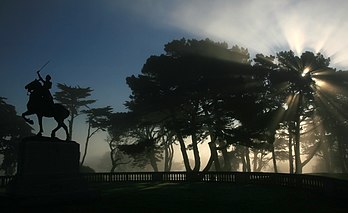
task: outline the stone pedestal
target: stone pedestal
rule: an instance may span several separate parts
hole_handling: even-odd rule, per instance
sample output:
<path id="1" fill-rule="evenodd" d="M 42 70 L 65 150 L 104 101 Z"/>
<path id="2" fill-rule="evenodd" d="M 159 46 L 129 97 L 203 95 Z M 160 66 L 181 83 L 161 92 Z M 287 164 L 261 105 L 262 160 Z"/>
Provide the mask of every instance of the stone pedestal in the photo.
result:
<path id="1" fill-rule="evenodd" d="M 25 138 L 19 146 L 18 161 L 17 174 L 24 175 L 46 175 L 65 174 L 70 175 L 79 173 L 79 161 L 80 155 L 79 144 L 73 141 L 62 141 L 58 139 L 54 139 L 43 137 L 33 137 L 29 138 Z"/>
<path id="2" fill-rule="evenodd" d="M 58 139 L 54 139 L 45 137 L 32 137 L 26 138 L 19 144 L 17 175 L 9 185 L 7 189 L 7 193 L 12 196 L 19 198 L 34 198 L 45 199 L 49 197 L 54 198 L 75 196 L 87 191 L 87 183 L 79 176 L 79 159 L 80 157 L 79 144 L 73 141 L 62 141 Z"/>

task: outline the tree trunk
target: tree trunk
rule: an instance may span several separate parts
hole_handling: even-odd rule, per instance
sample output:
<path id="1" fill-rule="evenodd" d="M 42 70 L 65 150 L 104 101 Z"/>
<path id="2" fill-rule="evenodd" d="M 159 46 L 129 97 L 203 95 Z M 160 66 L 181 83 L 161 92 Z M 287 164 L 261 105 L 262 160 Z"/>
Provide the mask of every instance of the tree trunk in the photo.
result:
<path id="1" fill-rule="evenodd" d="M 277 165 L 276 160 L 276 158 L 274 146 L 272 148 L 272 160 L 275 174 L 276 173 L 278 173 Z"/>
<path id="2" fill-rule="evenodd" d="M 171 109 L 171 114 L 173 121 L 173 123 L 176 135 L 180 145 L 180 149 L 182 154 L 184 165 L 187 173 L 188 172 L 192 172 L 192 171 L 189 160 L 187 153 L 185 142 L 181 133 L 179 129 L 176 124 L 177 124 L 176 116 L 173 109 L 172 111 Z"/>
<path id="3" fill-rule="evenodd" d="M 170 155 L 168 163 L 168 171 L 171 171 L 172 165 L 173 160 L 174 152 L 173 144 L 171 143 L 169 146 L 170 150 L 169 153 Z"/>
<path id="4" fill-rule="evenodd" d="M 110 170 L 111 173 L 115 172 L 115 170 L 117 166 L 113 164 L 112 163 L 112 168 Z"/>
<path id="5" fill-rule="evenodd" d="M 191 172 L 192 171 L 189 160 L 186 149 L 186 146 L 183 138 L 181 134 L 177 131 L 177 137 L 180 145 L 180 149 L 182 154 L 184 165 L 187 172 Z"/>
<path id="6" fill-rule="evenodd" d="M 308 156 L 306 160 L 301 163 L 301 168 L 303 168 L 308 162 L 309 164 L 309 161 L 313 158 L 320 148 L 322 143 L 320 140 L 315 146 L 316 146 L 313 150 Z"/>
<path id="7" fill-rule="evenodd" d="M 247 171 L 250 172 L 251 172 L 251 167 L 250 154 L 249 149 L 250 148 L 246 147 L 245 148 L 246 156 L 245 154 L 246 159 Z"/>
<path id="8" fill-rule="evenodd" d="M 203 170 L 205 172 L 209 171 L 214 162 L 215 162 L 215 170 L 218 171 L 220 171 L 216 169 L 220 169 L 219 161 L 217 160 L 216 145 L 215 143 L 216 139 L 210 128 L 209 127 L 210 139 L 211 141 L 208 143 L 210 152 L 210 156 L 208 161 L 207 164 Z M 206 114 L 207 116 L 207 113 Z"/>
<path id="9" fill-rule="evenodd" d="M 341 139 L 336 140 L 338 141 L 338 150 L 340 162 L 341 171 L 342 173 L 346 173 L 348 172 L 347 157 L 346 158 L 347 154 L 347 150 L 345 146 L 347 146 L 343 143 L 342 143 Z"/>
<path id="10" fill-rule="evenodd" d="M 165 153 L 164 160 L 164 170 L 165 172 L 169 172 L 171 169 L 172 162 L 173 158 L 173 152 L 174 152 L 172 143 L 168 144 L 168 140 L 166 143 L 165 141 L 165 145 L 164 149 L 165 151 L 164 155 Z"/>
<path id="11" fill-rule="evenodd" d="M 192 140 L 192 145 L 195 162 L 195 165 L 193 171 L 198 172 L 199 172 L 201 164 L 200 156 L 198 147 L 196 134 L 192 134 L 191 138 Z"/>
<path id="12" fill-rule="evenodd" d="M 301 90 L 298 95 L 298 102 L 296 114 L 295 131 L 295 150 L 294 148 L 295 154 L 295 163 L 296 169 L 295 173 L 298 174 L 302 174 L 301 152 L 300 139 L 300 134 L 301 120 L 301 116 L 303 112 L 302 108 L 303 100 L 303 93 Z"/>
<path id="13" fill-rule="evenodd" d="M 241 146 L 242 151 L 241 152 L 241 156 L 242 166 L 242 170 L 243 172 L 247 172 L 247 166 L 246 159 L 245 154 L 246 156 L 245 151 L 243 146 Z"/>
<path id="14" fill-rule="evenodd" d="M 299 117 L 298 119 L 295 126 L 295 158 L 295 163 L 296 169 L 295 173 L 298 174 L 302 174 L 302 165 L 301 160 L 300 143 L 300 124 Z"/>
<path id="15" fill-rule="evenodd" d="M 164 149 L 164 171 L 167 172 L 169 171 L 168 167 L 169 161 L 169 145 L 166 143 L 165 142 Z"/>
<path id="16" fill-rule="evenodd" d="M 216 145 L 216 138 L 210 131 L 210 134 L 211 142 L 208 143 L 210 151 L 210 157 L 208 162 L 206 166 L 203 170 L 204 171 L 208 171 L 210 170 L 213 163 L 214 163 L 215 171 L 221 171 L 221 169 L 220 162 L 219 162 L 217 150 Z"/>
<path id="17" fill-rule="evenodd" d="M 289 173 L 292 174 L 294 173 L 293 155 L 293 141 L 292 143 L 293 138 L 292 129 L 290 125 L 289 128 L 289 139 L 288 143 L 289 153 Z"/>
<path id="18" fill-rule="evenodd" d="M 326 169 L 328 173 L 333 173 L 332 164 L 331 147 L 326 139 L 323 144 L 324 147 L 321 149 L 323 153 L 323 158 L 325 162 Z"/>
<path id="19" fill-rule="evenodd" d="M 90 136 L 91 127 L 91 123 L 89 122 L 88 122 L 88 129 L 87 134 L 86 141 L 84 149 L 84 153 L 82 159 L 80 163 L 80 166 L 82 166 L 84 162 L 85 158 L 87 154 L 88 147 Z"/>
<path id="20" fill-rule="evenodd" d="M 215 142 L 209 142 L 208 145 L 209 145 L 210 153 L 210 157 L 207 163 L 207 164 L 203 170 L 203 172 L 206 172 L 210 170 L 212 165 L 213 165 L 214 162 L 215 169 L 216 171 L 220 171 L 221 170 L 220 165 L 218 158 L 218 156 Z"/>
<path id="21" fill-rule="evenodd" d="M 114 153 L 112 153 L 116 150 L 111 150 L 110 153 L 110 157 L 112 165 L 112 167 L 110 171 L 110 172 L 114 172 L 116 168 L 117 165 L 114 159 Z"/>
<path id="22" fill-rule="evenodd" d="M 205 167 L 205 168 L 201 171 L 206 172 L 210 170 L 212 165 L 214 161 L 212 154 L 211 154 L 208 161 L 206 166 Z M 211 152 L 212 152 L 211 148 L 210 151 Z"/>
<path id="23" fill-rule="evenodd" d="M 257 162 L 258 156 L 258 151 L 257 150 L 253 150 L 254 157 L 253 158 L 253 171 L 256 172 L 257 171 L 257 167 L 258 163 L 257 164 L 258 160 Z"/>
<path id="24" fill-rule="evenodd" d="M 209 145 L 211 151 L 211 155 L 214 161 L 214 166 L 216 171 L 221 171 L 221 168 L 219 160 L 217 151 L 216 147 L 216 143 L 214 142 L 210 142 Z"/>
<path id="25" fill-rule="evenodd" d="M 231 166 L 231 162 L 230 157 L 227 150 L 227 146 L 224 146 L 221 150 L 224 161 L 223 171 L 230 171 L 232 170 Z"/>
<path id="26" fill-rule="evenodd" d="M 155 155 L 154 151 L 152 151 L 154 150 L 150 151 L 149 156 L 150 163 L 154 171 L 154 172 L 158 172 L 158 168 Z"/>
<path id="27" fill-rule="evenodd" d="M 257 169 L 253 171 L 255 172 L 261 172 L 261 171 L 265 164 L 266 164 L 263 160 L 264 155 L 263 154 L 261 150 L 260 154 L 260 158 L 259 156 L 258 160 L 256 164 L 259 165 L 255 168 Z"/>

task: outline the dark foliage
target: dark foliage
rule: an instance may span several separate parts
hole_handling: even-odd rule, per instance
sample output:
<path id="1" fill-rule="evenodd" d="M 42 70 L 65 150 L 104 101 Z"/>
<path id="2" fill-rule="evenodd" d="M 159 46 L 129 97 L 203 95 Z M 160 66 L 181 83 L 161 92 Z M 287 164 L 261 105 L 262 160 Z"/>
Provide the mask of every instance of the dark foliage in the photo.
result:
<path id="1" fill-rule="evenodd" d="M 3 157 L 3 159 L 0 166 L 0 170 L 3 170 L 5 174 L 9 175 L 15 173 L 17 161 L 17 144 L 25 137 L 32 136 L 32 129 L 25 121 L 22 117 L 18 116 L 14 106 L 11 105 L 5 102 L 6 98 L 0 97 L 0 118 L 1 116 L 0 123 L 0 153 Z"/>

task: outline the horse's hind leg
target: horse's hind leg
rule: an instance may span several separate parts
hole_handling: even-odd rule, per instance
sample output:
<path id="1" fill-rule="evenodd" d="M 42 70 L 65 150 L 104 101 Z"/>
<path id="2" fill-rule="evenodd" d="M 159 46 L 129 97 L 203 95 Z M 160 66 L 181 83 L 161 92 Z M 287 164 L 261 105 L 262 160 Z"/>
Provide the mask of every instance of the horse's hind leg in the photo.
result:
<path id="1" fill-rule="evenodd" d="M 53 138 L 57 137 L 55 135 L 58 130 L 63 127 L 64 131 L 65 129 L 66 135 L 66 140 L 70 139 L 69 138 L 68 129 L 64 122 L 62 121 L 60 122 L 58 122 L 58 124 L 56 128 L 52 130 L 51 135 L 52 139 Z"/>
<path id="2" fill-rule="evenodd" d="M 62 123 L 58 123 L 57 127 L 56 128 L 52 130 L 51 135 L 52 139 L 53 138 L 57 137 L 55 135 L 56 131 L 62 127 L 61 124 Z"/>
<path id="3" fill-rule="evenodd" d="M 25 117 L 25 116 L 30 115 L 33 113 L 29 111 L 25 111 L 27 112 L 22 113 L 22 116 L 26 122 L 32 125 L 34 124 L 33 120 L 30 119 Z"/>
<path id="4" fill-rule="evenodd" d="M 38 134 L 36 135 L 41 136 L 42 136 L 43 130 L 42 120 L 43 116 L 41 115 L 37 115 L 39 123 L 39 125 L 40 129 Z"/>
<path id="5" fill-rule="evenodd" d="M 64 122 L 62 122 L 62 126 L 65 131 L 66 135 L 66 140 L 69 140 L 69 133 L 68 128 Z"/>

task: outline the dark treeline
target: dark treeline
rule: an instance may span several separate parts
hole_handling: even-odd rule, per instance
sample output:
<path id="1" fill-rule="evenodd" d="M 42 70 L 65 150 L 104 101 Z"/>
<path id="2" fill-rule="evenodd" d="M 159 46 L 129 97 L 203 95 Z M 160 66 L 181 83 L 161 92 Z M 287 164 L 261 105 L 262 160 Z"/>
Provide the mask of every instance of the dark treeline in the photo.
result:
<path id="1" fill-rule="evenodd" d="M 172 164 L 174 143 L 179 145 L 186 171 L 229 171 L 241 168 L 244 171 L 260 171 L 270 164 L 277 173 L 277 161 L 288 161 L 290 173 L 302 173 L 303 167 L 316 156 L 322 169 L 331 172 L 347 172 L 348 143 L 346 143 L 347 115 L 344 109 L 348 103 L 347 83 L 348 77 L 346 73 L 329 67 L 331 61 L 320 53 L 304 52 L 301 56 L 297 56 L 291 51 L 278 52 L 274 57 L 257 54 L 252 61 L 247 49 L 236 46 L 229 48 L 226 43 L 217 43 L 210 40 L 190 40 L 182 39 L 173 41 L 165 45 L 165 54 L 148 58 L 141 71 L 141 75 L 127 77 L 127 82 L 133 93 L 125 104 L 129 111 L 125 113 L 114 113 L 108 131 L 111 137 L 110 144 L 114 171 L 125 155 L 130 156 L 138 164 L 151 165 L 154 170 L 158 172 L 158 161 L 164 162 L 164 171 L 170 171 Z M 209 143 L 210 157 L 207 165 L 202 165 L 199 147 L 200 143 Z M 189 159 L 188 154 L 189 150 L 193 152 L 194 159 Z"/>
<path id="2" fill-rule="evenodd" d="M 274 55 L 257 54 L 252 60 L 247 49 L 236 46 L 230 47 L 225 43 L 220 43 L 209 40 L 192 40 L 180 39 L 166 44 L 162 55 L 149 57 L 141 70 L 141 74 L 129 76 L 126 80 L 132 92 L 129 99 L 125 104 L 127 112 L 112 112 L 112 107 L 92 108 L 88 107 L 96 101 L 89 98 L 93 89 L 68 86 L 64 84 L 58 84 L 59 91 L 54 94 L 55 99 L 70 110 L 69 127 L 70 139 L 72 139 L 74 119 L 81 114 L 86 115 L 87 135 L 81 161 L 81 167 L 86 159 L 88 145 L 93 135 L 99 131 L 107 131 L 109 135 L 107 141 L 110 147 L 111 171 L 120 171 L 122 163 L 142 168 L 149 165 L 155 171 L 170 171 L 173 166 L 174 146 L 179 145 L 185 171 L 261 171 L 268 167 L 278 172 L 278 162 L 287 162 L 290 173 L 302 173 L 303 167 L 315 158 L 317 162 L 317 170 L 331 172 L 348 172 L 348 144 L 345 139 L 348 135 L 347 127 L 348 115 L 345 109 L 348 105 L 348 73 L 330 68 L 330 58 L 325 58 L 321 53 L 304 52 L 301 56 L 297 56 L 291 51 L 278 52 Z M 17 116 L 13 106 L 8 105 L 2 97 L 0 101 L 2 122 L 1 127 L 5 126 L 13 129 L 1 128 L 0 155 L 4 156 L 0 169 L 11 175 L 15 170 L 15 143 L 23 137 L 31 134 L 31 128 Z M 210 152 L 208 164 L 202 165 L 200 145 L 207 142 Z M 189 152 L 193 153 L 193 159 L 189 159 Z"/>
<path id="3" fill-rule="evenodd" d="M 0 171 L 2 171 L 6 174 L 12 174 L 16 171 L 17 159 L 17 144 L 25 137 L 32 135 L 32 129 L 25 121 L 22 117 L 18 116 L 14 106 L 7 103 L 5 97 L 0 97 L 0 141 L 0 159 L 3 161 L 0 161 Z"/>

